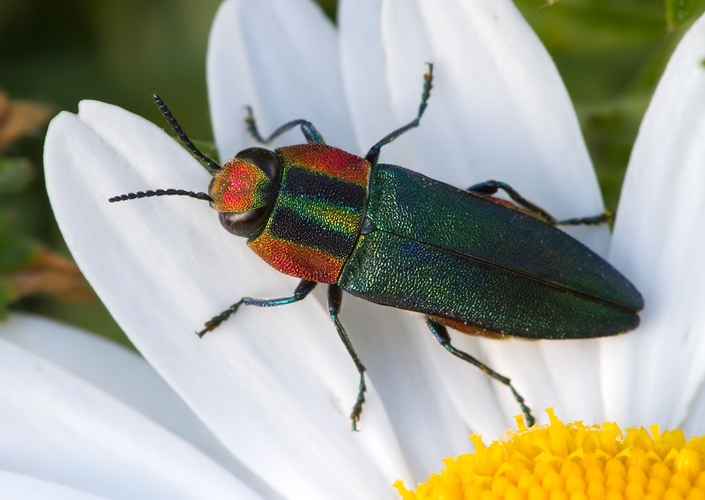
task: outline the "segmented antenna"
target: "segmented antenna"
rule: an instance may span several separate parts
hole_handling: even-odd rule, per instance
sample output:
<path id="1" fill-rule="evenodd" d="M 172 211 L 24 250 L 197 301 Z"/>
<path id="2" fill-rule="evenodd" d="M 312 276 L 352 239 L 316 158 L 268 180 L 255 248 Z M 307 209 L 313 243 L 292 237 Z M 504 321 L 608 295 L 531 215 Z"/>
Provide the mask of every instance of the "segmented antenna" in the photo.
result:
<path id="1" fill-rule="evenodd" d="M 188 137 L 180 126 L 175 118 L 162 99 L 156 93 L 152 95 L 154 101 L 180 140 L 192 154 L 196 158 L 207 166 L 211 170 L 216 171 L 223 168 L 212 159 L 201 152 Z"/>
<path id="2" fill-rule="evenodd" d="M 207 194 L 203 192 L 196 192 L 179 189 L 158 189 L 156 190 L 141 191 L 137 192 L 124 194 L 109 198 L 108 201 L 112 203 L 150 197 L 163 196 L 186 196 L 200 200 L 213 201 L 213 199 Z"/>
<path id="3" fill-rule="evenodd" d="M 209 157 L 202 153 L 191 141 L 182 129 L 164 102 L 156 93 L 151 96 L 178 137 L 195 158 L 202 162 L 212 171 L 220 170 L 222 167 Z M 158 189 L 124 194 L 112 197 L 107 200 L 111 203 L 159 196 L 185 196 L 201 200 L 212 202 L 214 200 L 206 193 L 189 191 L 181 189 Z"/>

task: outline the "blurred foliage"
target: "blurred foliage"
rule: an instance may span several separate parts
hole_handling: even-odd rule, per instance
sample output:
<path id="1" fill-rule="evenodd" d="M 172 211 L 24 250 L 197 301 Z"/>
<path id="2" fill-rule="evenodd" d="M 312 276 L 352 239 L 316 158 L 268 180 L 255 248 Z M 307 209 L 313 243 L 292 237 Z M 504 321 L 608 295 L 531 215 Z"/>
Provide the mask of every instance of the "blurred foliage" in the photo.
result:
<path id="1" fill-rule="evenodd" d="M 30 161 L 24 158 L 10 158 L 0 157 L 0 194 L 19 192 L 25 189 L 33 179 L 35 170 Z"/>
<path id="2" fill-rule="evenodd" d="M 8 306 L 17 299 L 18 294 L 15 290 L 11 278 L 14 274 L 31 266 L 39 251 L 39 247 L 32 239 L 25 236 L 14 228 L 9 215 L 3 214 L 0 218 L 0 320 L 5 318 Z"/>
<path id="3" fill-rule="evenodd" d="M 96 99 L 116 104 L 158 123 L 161 118 L 150 97 L 157 90 L 167 101 L 179 103 L 179 120 L 189 124 L 189 133 L 196 137 L 211 138 L 205 80 L 205 57 L 209 28 L 221 0 L 174 0 L 103 2 L 88 0 L 68 0 L 61 2 L 46 0 L 1 0 L 0 5 L 0 88 L 15 98 L 49 103 L 57 110 L 77 111 L 77 103 L 83 99 Z M 0 213 L 12 213 L 13 228 L 21 228 L 23 237 L 42 242 L 48 247 L 69 255 L 52 215 L 45 191 L 41 168 L 43 133 L 34 138 L 24 138 L 3 153 L 22 158 L 39 167 L 35 180 L 24 191 L 0 195 Z M 127 343 L 123 333 L 100 303 L 77 303 L 48 299 L 40 296 L 22 299 L 14 307 L 52 316 Z"/>
<path id="4" fill-rule="evenodd" d="M 643 115 L 670 55 L 687 28 L 702 10 L 702 0 L 562 0 L 549 5 L 540 0 L 516 0 L 516 4 L 538 35 L 552 56 L 575 105 L 586 141 L 596 169 L 607 207 L 616 209 L 626 165 Z M 682 22 L 675 24 L 670 23 L 666 4 L 690 3 L 688 16 L 680 15 Z M 679 6 L 667 5 L 670 10 Z"/>
<path id="5" fill-rule="evenodd" d="M 24 226 L 16 223 L 19 212 L 12 206 L 0 208 L 0 320 L 4 319 L 10 306 L 25 298 L 42 294 L 65 300 L 95 300 L 95 296 L 76 265 L 69 259 L 49 250 L 34 237 L 24 232 Z M 28 158 L 12 156 L 13 146 L 27 136 L 36 135 L 37 130 L 44 127 L 51 116 L 51 109 L 47 106 L 26 101 L 13 101 L 6 93 L 0 92 L 0 194 L 15 194 L 19 196 L 32 184 L 37 170 Z M 41 134 L 36 138 L 41 140 Z"/>
<path id="6" fill-rule="evenodd" d="M 210 25 L 221 0 L 123 0 L 119 2 L 96 2 L 92 0 L 1 0 L 0 5 L 0 88 L 14 99 L 49 104 L 55 110 L 75 111 L 81 99 L 95 99 L 113 103 L 158 123 L 163 122 L 149 96 L 156 91 L 177 108 L 180 122 L 188 125 L 190 136 L 207 141 L 211 138 L 205 80 L 205 58 Z M 703 11 L 703 0 L 515 0 L 516 4 L 550 52 L 574 102 L 605 197 L 606 207 L 616 208 L 623 175 L 641 119 L 672 50 L 694 19 Z M 40 273 L 45 287 L 67 286 L 61 290 L 74 292 L 71 271 L 46 248 L 69 256 L 48 205 L 41 169 L 42 131 L 32 136 L 29 129 L 0 149 L 0 254 L 5 244 L 6 255 L 0 255 L 0 267 L 11 261 L 21 269 L 33 269 L 32 280 Z M 123 334 L 100 303 L 82 304 L 31 296 L 16 302 L 13 307 L 49 315 L 125 342 Z M 335 18 L 336 0 L 319 0 L 329 17 Z M 5 289 L 8 282 L 0 280 L 0 302 Z M 55 272 L 65 273 L 57 281 Z"/>
<path id="7" fill-rule="evenodd" d="M 674 29 L 693 20 L 702 10 L 703 0 L 665 0 L 666 8 L 667 24 L 670 29 Z"/>

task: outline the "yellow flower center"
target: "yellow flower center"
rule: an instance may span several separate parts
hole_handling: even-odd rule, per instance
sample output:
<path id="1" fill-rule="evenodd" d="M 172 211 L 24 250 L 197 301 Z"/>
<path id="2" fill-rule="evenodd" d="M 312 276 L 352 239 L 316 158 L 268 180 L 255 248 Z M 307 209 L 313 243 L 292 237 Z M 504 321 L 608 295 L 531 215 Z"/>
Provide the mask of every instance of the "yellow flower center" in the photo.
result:
<path id="1" fill-rule="evenodd" d="M 485 447 L 479 434 L 470 437 L 477 450 L 473 453 L 443 460 L 446 469 L 439 474 L 432 474 L 427 482 L 418 486 L 415 492 L 407 490 L 400 480 L 394 485 L 404 500 L 420 499 L 513 500 L 579 500 L 586 499 L 629 500 L 705 500 L 705 437 L 694 437 L 687 442 L 681 430 L 661 432 L 658 425 L 650 426 L 650 432 L 643 428 L 629 428 L 624 434 L 614 422 L 587 427 L 580 422 L 565 424 L 556 417 L 552 409 L 548 409 L 550 424 L 527 429 L 521 418 L 517 419 L 518 429 Z"/>

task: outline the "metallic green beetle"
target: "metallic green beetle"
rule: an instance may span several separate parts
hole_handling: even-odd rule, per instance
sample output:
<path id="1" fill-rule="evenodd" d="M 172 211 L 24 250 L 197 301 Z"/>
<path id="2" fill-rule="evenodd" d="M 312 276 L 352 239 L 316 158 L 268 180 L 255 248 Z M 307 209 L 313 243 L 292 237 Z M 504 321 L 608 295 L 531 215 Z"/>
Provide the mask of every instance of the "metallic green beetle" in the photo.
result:
<path id="1" fill-rule="evenodd" d="M 251 135 L 265 145 L 291 128 L 300 127 L 308 143 L 276 149 L 247 148 L 222 167 L 199 151 L 184 133 L 160 97 L 152 96 L 185 146 L 214 173 L 208 193 L 171 189 L 131 193 L 111 198 L 110 202 L 161 195 L 182 195 L 209 201 L 227 231 L 246 238 L 249 247 L 276 270 L 302 279 L 292 296 L 267 300 L 245 297 L 206 323 L 199 336 L 213 330 L 244 305 L 267 307 L 289 304 L 304 299 L 318 283 L 328 284 L 329 314 L 360 375 L 358 397 L 351 414 L 353 431 L 361 415 L 365 390 L 364 367 L 338 317 L 343 291 L 372 302 L 424 314 L 429 329 L 444 348 L 509 387 L 531 427 L 535 421 L 527 405 L 507 378 L 452 345 L 446 326 L 468 334 L 497 338 L 511 336 L 532 339 L 582 339 L 614 335 L 637 328 L 643 300 L 636 288 L 606 261 L 555 226 L 560 225 L 599 224 L 612 220 L 609 212 L 593 217 L 558 221 L 503 182 L 489 181 L 461 190 L 398 166 L 377 163 L 381 148 L 420 123 L 431 92 L 433 66 L 429 66 L 416 119 L 379 140 L 363 158 L 326 145 L 316 128 L 305 119 L 286 123 L 265 139 L 260 136 L 250 108 L 246 121 Z M 515 203 L 491 196 L 502 189 Z"/>

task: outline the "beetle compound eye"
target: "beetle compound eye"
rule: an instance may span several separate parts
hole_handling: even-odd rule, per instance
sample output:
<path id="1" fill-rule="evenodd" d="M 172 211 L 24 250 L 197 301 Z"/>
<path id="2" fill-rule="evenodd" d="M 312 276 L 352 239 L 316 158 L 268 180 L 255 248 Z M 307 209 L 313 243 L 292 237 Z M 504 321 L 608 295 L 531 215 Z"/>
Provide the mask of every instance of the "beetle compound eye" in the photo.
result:
<path id="1" fill-rule="evenodd" d="M 235 157 L 257 166 L 268 176 L 270 180 L 274 180 L 278 177 L 281 170 L 281 162 L 274 152 L 263 148 L 253 147 L 240 151 Z"/>
<path id="2" fill-rule="evenodd" d="M 242 237 L 248 237 L 258 231 L 267 222 L 268 211 L 267 207 L 262 207 L 257 209 L 244 212 L 224 213 L 219 213 L 219 219 L 222 226 L 230 233 Z"/>

